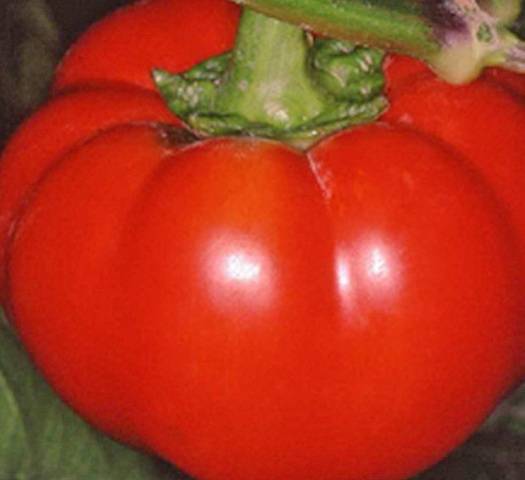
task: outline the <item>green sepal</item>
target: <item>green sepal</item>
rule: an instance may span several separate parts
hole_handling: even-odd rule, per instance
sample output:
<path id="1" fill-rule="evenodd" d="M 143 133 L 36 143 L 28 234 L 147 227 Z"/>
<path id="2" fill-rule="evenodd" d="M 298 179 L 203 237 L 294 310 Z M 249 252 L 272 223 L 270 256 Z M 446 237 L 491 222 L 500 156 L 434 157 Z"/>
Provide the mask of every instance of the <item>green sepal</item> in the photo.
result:
<path id="1" fill-rule="evenodd" d="M 339 100 L 361 102 L 366 102 L 382 93 L 384 86 L 384 79 L 382 68 L 384 53 L 379 50 L 361 47 L 347 41 L 326 39 L 316 39 L 310 53 L 311 77 L 330 94 Z"/>
<path id="2" fill-rule="evenodd" d="M 264 18 L 261 14 L 249 13 L 252 29 L 255 21 L 259 26 L 272 21 L 273 35 L 271 39 L 275 43 L 282 31 L 283 43 L 287 43 L 290 55 L 297 54 L 300 61 L 269 62 L 272 46 L 260 46 L 261 39 L 244 39 L 233 51 L 205 61 L 180 75 L 157 69 L 152 72 L 155 84 L 171 110 L 195 132 L 201 136 L 243 135 L 271 138 L 285 141 L 299 147 L 304 148 L 326 135 L 349 126 L 374 121 L 388 105 L 381 93 L 384 85 L 382 69 L 383 53 L 378 50 L 360 47 L 345 41 L 313 38 L 288 25 L 276 25 L 276 20 Z M 259 85 L 274 80 L 283 88 L 269 94 Z M 269 71 L 268 64 L 275 66 L 275 71 Z M 254 67 L 258 60 L 262 68 Z M 261 70 L 266 77 L 259 78 Z"/>

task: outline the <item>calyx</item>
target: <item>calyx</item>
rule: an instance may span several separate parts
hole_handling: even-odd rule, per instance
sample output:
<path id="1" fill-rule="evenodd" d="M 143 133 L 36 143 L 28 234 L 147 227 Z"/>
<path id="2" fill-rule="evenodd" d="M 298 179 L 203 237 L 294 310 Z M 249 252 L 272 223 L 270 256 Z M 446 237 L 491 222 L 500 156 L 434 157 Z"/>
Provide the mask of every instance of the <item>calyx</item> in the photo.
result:
<path id="1" fill-rule="evenodd" d="M 313 37 L 301 28 L 246 9 L 241 20 L 235 47 L 232 51 L 210 59 L 181 74 L 174 74 L 158 69 L 153 72 L 155 83 L 171 109 L 196 133 L 202 135 L 253 135 L 283 140 L 300 147 L 306 147 L 323 136 L 350 125 L 372 121 L 386 108 L 386 99 L 382 96 L 383 82 L 382 65 L 383 53 L 378 50 L 357 46 L 352 42 Z"/>

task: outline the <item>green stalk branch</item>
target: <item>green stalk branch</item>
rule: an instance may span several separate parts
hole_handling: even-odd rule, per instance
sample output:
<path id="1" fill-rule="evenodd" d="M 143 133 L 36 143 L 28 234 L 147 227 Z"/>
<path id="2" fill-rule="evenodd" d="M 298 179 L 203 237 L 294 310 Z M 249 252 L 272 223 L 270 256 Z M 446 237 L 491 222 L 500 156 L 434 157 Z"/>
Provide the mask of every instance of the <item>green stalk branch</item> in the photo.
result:
<path id="1" fill-rule="evenodd" d="M 414 56 L 425 61 L 444 79 L 453 83 L 465 83 L 476 77 L 485 66 L 499 66 L 521 72 L 525 72 L 525 44 L 510 31 L 509 27 L 519 14 L 521 6 L 521 0 L 297 0 L 234 0 L 239 3 L 271 16 L 299 25 L 328 36 Z"/>

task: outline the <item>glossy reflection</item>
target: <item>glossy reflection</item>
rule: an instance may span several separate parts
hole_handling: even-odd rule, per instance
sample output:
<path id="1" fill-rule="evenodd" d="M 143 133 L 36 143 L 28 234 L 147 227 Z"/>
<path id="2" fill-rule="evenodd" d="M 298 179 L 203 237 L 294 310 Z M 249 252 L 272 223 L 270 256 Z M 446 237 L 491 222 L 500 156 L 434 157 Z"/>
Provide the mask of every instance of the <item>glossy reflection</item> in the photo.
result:
<path id="1" fill-rule="evenodd" d="M 372 297 L 382 301 L 387 300 L 393 300 L 397 295 L 401 286 L 402 279 L 399 266 L 398 253 L 395 248 L 395 244 L 383 238 L 371 238 L 362 242 L 358 249 L 358 259 L 359 265 L 358 270 L 360 274 L 360 283 Z"/>
<path id="2" fill-rule="evenodd" d="M 365 298 L 373 301 L 378 305 L 388 305 L 397 298 L 402 281 L 398 258 L 393 247 L 386 242 L 376 238 L 372 238 L 361 241 L 352 246 L 341 248 L 336 252 L 335 271 L 337 290 L 340 307 L 345 314 L 355 313 L 355 307 Z"/>
<path id="3" fill-rule="evenodd" d="M 224 273 L 227 278 L 233 281 L 237 281 L 245 283 L 250 282 L 257 282 L 261 274 L 262 267 L 260 261 L 254 257 L 241 251 L 242 252 L 236 252 L 226 256 L 224 264 Z"/>
<path id="4" fill-rule="evenodd" d="M 346 294 L 351 291 L 352 282 L 351 273 L 350 263 L 347 255 L 344 252 L 337 255 L 336 266 L 336 272 L 338 289 L 341 294 Z"/>
<path id="5" fill-rule="evenodd" d="M 346 249 L 339 249 L 336 253 L 335 264 L 336 288 L 339 301 L 339 307 L 345 318 L 353 319 L 355 318 L 351 315 L 354 305 L 354 300 L 353 289 L 355 281 L 353 277 L 352 266 L 352 257 Z"/>
<path id="6" fill-rule="evenodd" d="M 222 310 L 233 310 L 240 308 L 253 310 L 268 307 L 273 298 L 274 286 L 271 263 L 265 250 L 255 241 L 247 236 L 234 232 L 223 232 L 210 241 L 204 257 L 204 275 L 211 299 L 214 305 Z"/>
<path id="7" fill-rule="evenodd" d="M 367 265 L 367 269 L 368 277 L 374 280 L 381 281 L 388 281 L 389 279 L 391 268 L 389 262 L 388 254 L 385 249 L 378 246 L 371 246 L 370 249 L 369 258 L 366 263 Z"/>

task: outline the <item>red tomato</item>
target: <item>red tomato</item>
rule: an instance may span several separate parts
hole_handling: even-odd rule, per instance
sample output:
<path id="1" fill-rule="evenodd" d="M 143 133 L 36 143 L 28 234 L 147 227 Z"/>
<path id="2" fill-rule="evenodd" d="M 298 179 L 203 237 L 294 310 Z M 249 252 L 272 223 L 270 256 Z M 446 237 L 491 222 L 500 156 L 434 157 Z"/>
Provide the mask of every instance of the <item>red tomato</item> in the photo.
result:
<path id="1" fill-rule="evenodd" d="M 168 150 L 152 126 L 124 126 L 99 135 L 65 155 L 32 192 L 9 245 L 8 266 L 10 315 L 30 351 L 54 386 L 74 408 L 108 433 L 151 449 L 202 479 L 403 478 L 434 462 L 469 435 L 522 373 L 518 368 L 520 315 L 517 255 L 511 231 L 497 199 L 460 156 L 432 140 L 401 127 L 375 125 L 334 136 L 305 156 L 278 143 L 260 140 L 216 139 Z M 371 461 L 378 444 L 396 445 Z"/>
<path id="2" fill-rule="evenodd" d="M 10 318 L 39 367 L 66 401 L 92 423 L 115 437 L 158 454 L 202 480 L 401 480 L 433 464 L 465 439 L 525 374 L 524 278 L 525 209 L 518 192 L 523 184 L 521 130 L 525 124 L 523 99 L 487 78 L 466 87 L 448 87 L 424 71 L 406 82 L 410 61 L 390 76 L 392 106 L 380 122 L 333 135 L 304 153 L 268 139 L 225 138 L 191 141 L 149 88 L 147 72 L 161 58 L 182 57 L 181 66 L 199 61 L 203 52 L 220 50 L 231 43 L 230 26 L 201 39 L 190 20 L 188 2 L 155 0 L 122 10 L 90 31 L 64 63 L 55 88 L 76 91 L 56 97 L 21 128 L 5 151 L 0 172 L 0 240 L 4 278 L 4 299 Z M 109 35 L 139 38 L 135 27 L 149 32 L 148 42 L 138 42 L 133 56 L 114 58 L 125 66 L 111 73 L 96 54 L 110 45 Z M 167 32 L 140 20 L 152 12 L 166 20 L 181 14 L 173 44 Z M 234 25 L 237 11 L 216 0 L 217 10 L 228 25 Z M 198 36 L 194 53 L 189 34 Z M 149 58 L 151 44 L 162 46 Z"/>

